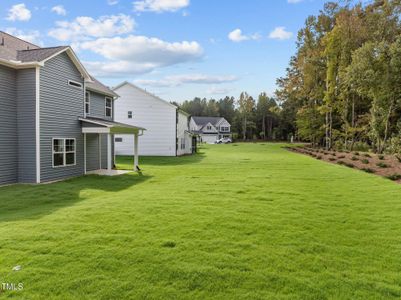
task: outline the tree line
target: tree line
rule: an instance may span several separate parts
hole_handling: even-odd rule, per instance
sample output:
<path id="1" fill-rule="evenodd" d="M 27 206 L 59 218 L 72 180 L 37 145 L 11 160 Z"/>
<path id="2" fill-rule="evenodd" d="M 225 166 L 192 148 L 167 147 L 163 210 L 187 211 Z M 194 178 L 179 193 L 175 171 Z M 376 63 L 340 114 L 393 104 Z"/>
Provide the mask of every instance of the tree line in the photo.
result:
<path id="1" fill-rule="evenodd" d="M 376 152 L 401 152 L 401 26 L 400 22 L 401 0 L 374 0 L 367 4 L 353 4 L 352 1 L 327 2 L 317 16 L 309 16 L 297 36 L 296 52 L 291 58 L 284 76 L 277 80 L 277 89 L 273 97 L 269 97 L 263 92 L 255 99 L 243 91 L 238 99 L 227 97 L 217 100 L 196 98 L 179 105 L 192 115 L 207 116 L 224 116 L 231 124 L 236 137 L 243 139 L 289 140 L 293 136 L 296 140 L 308 142 L 331 149 L 366 150 L 370 149 Z"/>
<path id="2" fill-rule="evenodd" d="M 238 99 L 227 96 L 219 100 L 211 99 L 202 99 L 197 97 L 192 100 L 185 101 L 181 104 L 173 103 L 193 116 L 209 116 L 224 117 L 230 123 L 234 138 L 243 140 L 256 139 L 282 140 L 287 138 L 288 133 L 280 127 L 280 110 L 279 106 L 274 98 L 268 97 L 266 93 L 261 93 L 256 100 L 246 92 L 242 92 Z"/>

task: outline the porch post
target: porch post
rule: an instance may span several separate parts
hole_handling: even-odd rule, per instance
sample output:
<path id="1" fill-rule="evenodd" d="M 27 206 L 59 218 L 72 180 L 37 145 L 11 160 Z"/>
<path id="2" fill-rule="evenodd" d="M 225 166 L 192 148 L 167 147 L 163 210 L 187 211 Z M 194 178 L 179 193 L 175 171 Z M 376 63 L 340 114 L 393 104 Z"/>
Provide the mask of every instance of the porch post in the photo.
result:
<path id="1" fill-rule="evenodd" d="M 86 143 L 87 139 L 86 137 L 86 133 L 84 133 L 84 174 L 88 173 L 87 172 L 87 164 L 86 166 L 87 162 L 86 164 L 87 159 L 86 150 Z"/>
<path id="2" fill-rule="evenodd" d="M 98 147 L 99 163 L 99 169 L 102 169 L 102 160 L 101 145 L 102 147 L 101 142 L 101 135 L 99 132 L 98 137 Z"/>
<path id="3" fill-rule="evenodd" d="M 138 133 L 137 133 L 135 134 L 134 135 L 134 171 L 138 171 L 139 170 L 138 163 Z"/>
<path id="4" fill-rule="evenodd" d="M 108 133 L 107 136 L 107 167 L 108 171 L 111 171 L 112 167 L 112 149 L 111 144 L 112 140 L 111 137 L 111 133 Z"/>

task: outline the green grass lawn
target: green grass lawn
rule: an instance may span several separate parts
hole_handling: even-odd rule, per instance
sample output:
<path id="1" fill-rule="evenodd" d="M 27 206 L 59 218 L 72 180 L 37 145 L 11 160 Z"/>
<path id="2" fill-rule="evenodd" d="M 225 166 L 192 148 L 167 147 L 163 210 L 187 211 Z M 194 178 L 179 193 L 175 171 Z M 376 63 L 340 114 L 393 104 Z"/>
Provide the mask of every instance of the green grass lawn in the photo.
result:
<path id="1" fill-rule="evenodd" d="M 283 150 L 278 144 L 207 145 L 197 156 L 177 158 L 141 158 L 142 175 L 134 174 L 112 177 L 89 176 L 47 185 L 33 186 L 11 186 L 0 188 L 0 282 L 24 283 L 24 290 L 0 292 L 0 298 L 47 299 L 317 299 L 401 299 L 401 186 L 386 179 Z M 129 158 L 119 158 L 119 168 L 133 166 Z M 16 264 L 23 266 L 19 272 L 11 271 Z"/>

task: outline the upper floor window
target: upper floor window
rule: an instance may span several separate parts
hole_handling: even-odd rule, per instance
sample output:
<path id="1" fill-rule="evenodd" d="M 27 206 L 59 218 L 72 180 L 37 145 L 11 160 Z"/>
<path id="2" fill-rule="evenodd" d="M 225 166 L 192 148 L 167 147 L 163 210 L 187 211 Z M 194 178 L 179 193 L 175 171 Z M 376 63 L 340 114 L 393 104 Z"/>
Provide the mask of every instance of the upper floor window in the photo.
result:
<path id="1" fill-rule="evenodd" d="M 128 119 L 132 119 L 133 118 L 133 114 L 132 111 L 128 111 Z"/>
<path id="2" fill-rule="evenodd" d="M 207 130 L 211 130 L 212 128 L 212 126 L 208 125 L 207 128 Z"/>
<path id="3" fill-rule="evenodd" d="M 85 94 L 85 114 L 89 115 L 90 113 L 90 94 L 91 93 L 87 92 Z"/>
<path id="4" fill-rule="evenodd" d="M 77 82 L 75 81 L 69 80 L 68 83 L 70 86 L 80 89 L 82 89 L 82 83 Z"/>
<path id="5" fill-rule="evenodd" d="M 220 130 L 223 132 L 229 132 L 229 127 L 220 127 Z"/>
<path id="6" fill-rule="evenodd" d="M 59 167 L 66 166 L 75 165 L 76 155 L 76 150 L 75 139 L 71 138 L 54 138 L 53 141 L 53 167 Z"/>
<path id="7" fill-rule="evenodd" d="M 105 116 L 108 117 L 112 117 L 112 99 L 106 97 L 105 100 Z"/>

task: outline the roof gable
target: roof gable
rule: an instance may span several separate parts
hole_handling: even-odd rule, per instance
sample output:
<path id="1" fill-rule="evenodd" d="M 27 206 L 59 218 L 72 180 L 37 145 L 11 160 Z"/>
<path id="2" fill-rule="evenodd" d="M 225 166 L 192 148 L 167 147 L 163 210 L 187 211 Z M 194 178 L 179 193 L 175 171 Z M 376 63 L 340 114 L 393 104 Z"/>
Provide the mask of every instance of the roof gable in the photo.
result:
<path id="1" fill-rule="evenodd" d="M 116 91 L 124 86 L 129 86 L 127 87 L 133 88 L 149 96 L 150 96 L 156 100 L 161 102 L 177 110 L 178 108 L 178 107 L 165 100 L 164 100 L 157 96 L 129 82 L 125 81 L 113 88 L 111 89 L 114 91 Z"/>
<path id="2" fill-rule="evenodd" d="M 207 123 L 209 123 L 216 127 L 219 122 L 225 118 L 219 117 L 206 117 L 192 116 L 192 118 L 196 125 L 204 127 Z"/>

